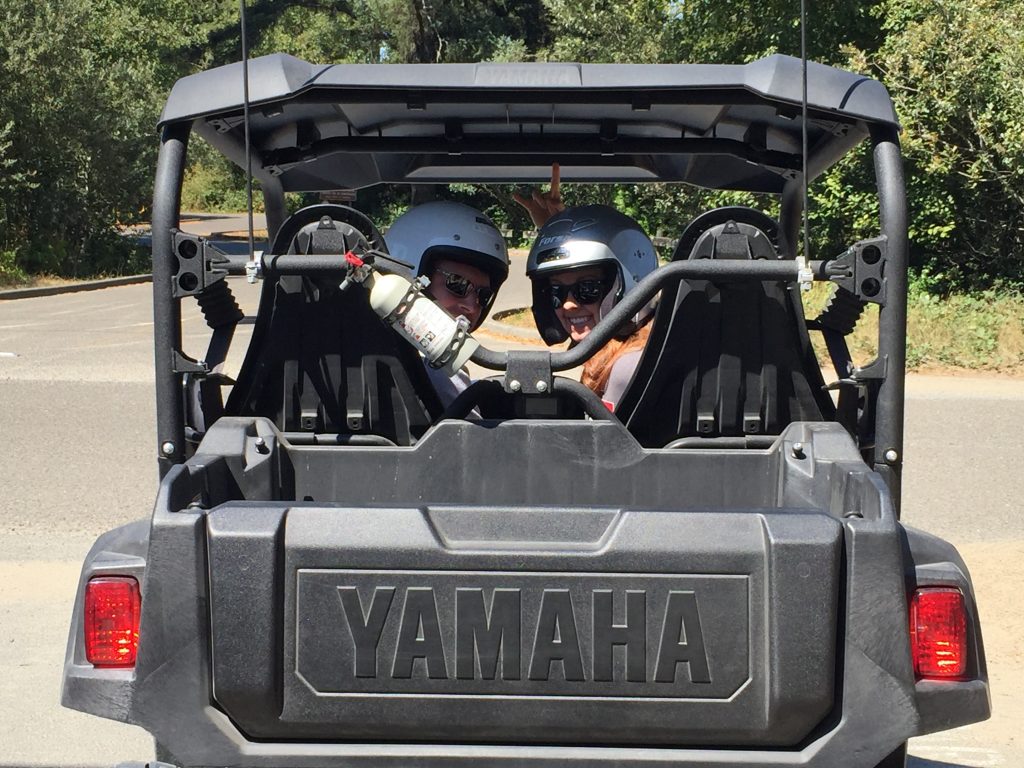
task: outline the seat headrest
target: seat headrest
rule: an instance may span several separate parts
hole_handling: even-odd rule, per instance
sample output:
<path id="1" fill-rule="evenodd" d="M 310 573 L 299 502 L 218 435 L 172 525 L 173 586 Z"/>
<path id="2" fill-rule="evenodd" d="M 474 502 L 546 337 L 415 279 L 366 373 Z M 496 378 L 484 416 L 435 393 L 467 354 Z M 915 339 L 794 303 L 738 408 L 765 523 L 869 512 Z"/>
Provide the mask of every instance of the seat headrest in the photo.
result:
<path id="1" fill-rule="evenodd" d="M 681 235 L 673 255 L 673 261 L 703 258 L 760 259 L 778 259 L 778 223 L 767 215 L 754 209 L 740 206 L 731 206 L 712 210 L 700 215 L 690 222 Z"/>

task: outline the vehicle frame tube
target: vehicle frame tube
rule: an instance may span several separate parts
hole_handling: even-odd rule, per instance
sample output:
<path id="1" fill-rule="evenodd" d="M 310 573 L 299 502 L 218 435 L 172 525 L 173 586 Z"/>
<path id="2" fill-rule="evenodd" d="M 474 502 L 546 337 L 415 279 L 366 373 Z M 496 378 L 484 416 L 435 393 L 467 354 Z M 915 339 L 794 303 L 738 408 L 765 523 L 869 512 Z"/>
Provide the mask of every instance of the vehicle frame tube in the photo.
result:
<path id="1" fill-rule="evenodd" d="M 175 370 L 175 352 L 181 348 L 181 313 L 180 300 L 173 298 L 171 287 L 177 270 L 171 231 L 179 226 L 181 190 L 191 125 L 187 124 L 170 124 L 163 129 L 156 173 L 152 214 L 152 249 L 155 373 L 157 417 L 157 446 L 159 475 L 162 479 L 172 466 L 185 461 L 184 410 L 181 374 Z"/>
<path id="2" fill-rule="evenodd" d="M 267 242 L 268 248 L 273 243 L 280 228 L 284 221 L 288 216 L 284 194 L 280 181 L 275 178 L 261 180 L 267 231 Z"/>
<path id="3" fill-rule="evenodd" d="M 879 343 L 878 358 L 885 367 L 877 402 L 873 467 L 884 479 L 892 496 L 897 515 L 899 515 L 903 450 L 907 310 L 908 230 L 908 216 L 903 167 L 897 127 L 872 125 L 874 167 L 879 200 L 881 233 L 887 238 L 887 257 L 885 271 L 886 301 L 879 309 Z"/>
<path id="4" fill-rule="evenodd" d="M 699 259 L 673 262 L 656 270 L 645 277 L 611 309 L 594 330 L 580 343 L 568 350 L 551 354 L 551 371 L 564 371 L 583 364 L 610 340 L 618 328 L 633 316 L 665 286 L 681 279 L 727 280 L 735 282 L 756 282 L 777 281 L 796 282 L 802 279 L 802 267 L 793 260 L 762 260 L 752 261 Z M 508 356 L 517 352 L 497 352 L 481 347 L 472 354 L 472 361 L 483 367 L 494 370 L 507 370 Z M 826 261 L 807 262 L 808 278 L 826 282 L 829 278 L 825 269 Z"/>

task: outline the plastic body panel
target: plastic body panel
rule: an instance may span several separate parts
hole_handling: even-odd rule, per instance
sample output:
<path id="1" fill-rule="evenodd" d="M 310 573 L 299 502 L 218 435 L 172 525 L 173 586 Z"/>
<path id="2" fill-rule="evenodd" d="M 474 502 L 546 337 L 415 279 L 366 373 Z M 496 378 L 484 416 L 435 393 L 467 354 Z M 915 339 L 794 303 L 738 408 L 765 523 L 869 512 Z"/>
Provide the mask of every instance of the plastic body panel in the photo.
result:
<path id="1" fill-rule="evenodd" d="M 315 65 L 278 53 L 250 61 L 251 103 L 257 108 L 250 116 L 257 178 L 289 191 L 361 188 L 382 182 L 401 183 L 543 181 L 553 162 L 561 162 L 564 180 L 602 182 L 680 181 L 709 187 L 780 193 L 800 163 L 793 150 L 801 101 L 801 61 L 778 54 L 743 65 L 664 64 L 660 65 L 512 63 L 402 65 Z M 814 121 L 808 124 L 812 169 L 829 167 L 867 136 L 867 124 L 898 127 L 892 103 L 883 85 L 855 73 L 809 63 L 808 104 Z M 186 77 L 175 83 L 161 118 L 162 128 L 190 126 L 219 151 L 245 167 L 238 116 L 242 106 L 242 64 L 235 63 Z M 617 127 L 612 142 L 601 139 L 599 123 Z M 538 129 L 540 121 L 557 127 L 544 133 Z M 318 140 L 303 143 L 313 128 Z M 763 139 L 749 141 L 748 128 Z"/>
<path id="2" fill-rule="evenodd" d="M 794 424 L 771 450 L 746 452 L 702 451 L 607 453 L 603 466 L 627 472 L 632 461 L 678 461 L 674 486 L 633 490 L 647 508 L 626 504 L 565 509 L 521 503 L 512 511 L 512 486 L 496 488 L 497 506 L 481 509 L 458 503 L 458 485 L 440 497 L 442 486 L 422 485 L 425 501 L 410 508 L 353 500 L 375 484 L 352 482 L 350 502 L 241 501 L 187 510 L 206 495 L 238 498 L 241 488 L 267 488 L 260 475 L 279 472 L 299 485 L 324 468 L 308 457 L 323 454 L 358 467 L 380 448 L 293 448 L 263 420 L 228 419 L 197 455 L 165 477 L 148 541 L 139 667 L 128 682 L 99 696 L 94 679 L 73 663 L 66 668 L 64 702 L 68 706 L 142 725 L 186 764 L 271 766 L 370 765 L 623 765 L 640 758 L 653 765 L 804 766 L 871 767 L 910 736 L 988 714 L 987 685 L 982 664 L 976 680 L 935 689 L 912 680 L 906 634 L 906 589 L 931 568 L 970 585 L 951 546 L 901 531 L 882 481 L 861 463 L 848 437 L 833 424 Z M 434 587 L 439 620 L 450 615 L 440 592 L 507 585 L 523 590 L 524 614 L 540 611 L 532 573 L 556 574 L 549 589 L 567 588 L 575 611 L 576 595 L 610 588 L 617 624 L 625 623 L 620 598 L 635 584 L 655 594 L 658 579 L 675 579 L 699 595 L 709 574 L 745 570 L 750 574 L 751 659 L 775 649 L 833 648 L 812 665 L 782 653 L 768 674 L 755 673 L 734 703 L 740 712 L 743 694 L 785 704 L 801 725 L 771 747 L 758 731 L 765 720 L 730 721 L 733 702 L 619 700 L 615 720 L 596 722 L 606 690 L 558 711 L 541 695 L 518 710 L 507 686 L 503 705 L 451 707 L 442 689 L 458 685 L 456 661 L 448 678 L 431 680 L 423 659 L 415 691 L 388 697 L 381 677 L 361 709 L 318 694 L 292 673 L 297 668 L 329 681 L 345 651 L 325 643 L 322 658 L 305 667 L 301 642 L 317 640 L 319 626 L 344 630 L 340 596 L 332 619 L 291 610 L 309 585 L 314 606 L 317 591 L 354 587 L 369 610 L 371 586 Z M 445 424 L 414 448 L 401 449 L 411 470 L 421 462 L 442 471 L 466 453 L 454 451 L 476 427 Z M 801 621 L 800 598 L 830 591 L 820 583 L 807 592 L 799 585 L 827 573 L 837 565 L 836 622 Z M 531 432 L 536 445 L 587 461 L 616 426 L 591 425 L 595 441 L 553 443 L 540 423 L 502 425 Z M 695 723 L 669 743 L 669 729 L 653 723 L 675 707 L 700 720 L 725 742 L 699 741 Z M 558 724 L 541 743 L 515 740 L 519 720 L 540 722 L 545 715 Z M 734 461 L 746 468 L 730 486 L 693 478 Z M 822 659 L 833 658 L 838 673 L 827 707 L 817 693 Z M 626 724 L 647 707 L 645 745 L 630 743 Z M 269 457 L 248 450 L 257 434 L 273 438 Z M 577 696 L 583 685 L 555 679 L 553 690 Z M 711 521 L 733 523 L 734 536 L 714 536 Z M 380 717 L 390 718 L 399 735 L 379 732 Z M 385 637 L 387 665 L 393 668 L 395 643 Z M 703 509 L 688 508 L 684 483 Z M 656 493 L 677 508 L 656 510 Z M 443 721 L 444 713 L 464 727 L 458 732 Z M 789 449 L 795 440 L 803 443 L 803 459 Z M 723 495 L 743 505 L 728 509 L 721 506 Z M 446 654 L 450 646 L 451 628 L 441 631 Z M 279 735 L 258 740 L 247 730 L 262 731 Z M 797 556 L 802 546 L 817 554 L 810 560 Z M 475 679 L 475 695 L 493 683 Z M 772 577 L 787 594 L 771 594 Z M 981 649 L 975 616 L 972 637 Z M 561 492 L 585 496 L 579 486 Z M 647 622 L 661 631 L 661 616 Z M 619 674 L 627 660 L 612 661 Z"/>
<path id="3" fill-rule="evenodd" d="M 253 712 L 256 703 L 276 701 L 268 690 L 251 689 L 234 698 L 242 707 L 225 709 L 254 737 L 380 738 L 533 742 L 587 742 L 598 732 L 604 742 L 794 744 L 831 708 L 840 525 L 824 515 L 803 514 L 797 527 L 783 515 L 627 512 L 612 516 L 605 548 L 532 548 L 528 539 L 499 552 L 438 546 L 429 509 L 290 508 L 286 525 L 283 711 Z M 246 634 L 250 647 L 221 652 L 239 636 L 220 632 L 248 614 L 250 604 L 236 600 L 236 584 L 221 575 L 240 572 L 221 561 L 217 519 L 236 513 L 224 506 L 211 512 L 212 609 L 215 687 L 237 676 L 217 659 L 266 657 L 265 635 Z M 468 633 L 476 623 L 478 645 L 488 622 L 505 628 L 500 671 L 482 672 L 488 653 L 474 654 Z M 527 515 L 515 535 L 548 528 L 544 510 L 507 510 L 505 518 Z M 820 630 L 777 634 L 769 632 L 768 622 Z M 447 534 L 457 538 L 461 525 L 446 511 Z M 769 688 L 769 680 L 789 679 L 786 688 Z M 793 579 L 789 569 L 803 567 L 806 577 Z M 576 516 L 609 515 L 577 509 Z M 473 510 L 465 509 L 464 520 L 471 525 Z M 608 651 L 614 639 L 622 651 Z"/>
<path id="4" fill-rule="evenodd" d="M 285 54 L 273 54 L 249 62 L 255 87 L 250 97 L 254 103 L 282 99 L 312 88 L 413 89 L 470 93 L 479 90 L 508 89 L 512 91 L 594 88 L 606 90 L 668 89 L 682 87 L 712 89 L 744 89 L 770 100 L 800 103 L 800 59 L 782 55 L 770 56 L 746 65 L 725 65 L 677 64 L 655 68 L 641 64 L 501 63 L 433 64 L 429 66 L 394 64 L 384 67 L 362 64 L 314 65 Z M 856 74 L 809 61 L 809 106 L 895 125 L 897 121 L 890 98 L 881 83 Z M 241 64 L 231 64 L 184 78 L 175 85 L 162 112 L 160 125 L 190 119 L 201 115 L 236 110 L 242 108 Z"/>
<path id="5" fill-rule="evenodd" d="M 905 559 L 913 565 L 913 571 L 908 573 L 908 592 L 919 585 L 953 587 L 960 589 L 966 598 L 969 626 L 973 628 L 973 641 L 968 644 L 967 682 L 951 685 L 944 681 L 919 681 L 916 686 L 922 733 L 930 733 L 966 725 L 976 721 L 972 714 L 980 711 L 989 712 L 990 698 L 987 683 L 988 675 L 977 607 L 968 569 L 956 549 L 949 543 L 929 533 L 906 526 L 902 530 Z"/>
<path id="6" fill-rule="evenodd" d="M 65 703 L 71 700 L 79 702 L 78 708 L 88 711 L 102 711 L 107 718 L 123 721 L 129 721 L 135 678 L 131 669 L 95 669 L 86 661 L 84 635 L 82 631 L 85 587 L 91 578 L 99 576 L 133 576 L 141 582 L 144 575 L 149 528 L 148 521 L 139 521 L 104 533 L 95 543 L 86 557 L 76 593 L 72 618 L 72 631 L 69 636 L 65 659 L 62 698 Z"/>

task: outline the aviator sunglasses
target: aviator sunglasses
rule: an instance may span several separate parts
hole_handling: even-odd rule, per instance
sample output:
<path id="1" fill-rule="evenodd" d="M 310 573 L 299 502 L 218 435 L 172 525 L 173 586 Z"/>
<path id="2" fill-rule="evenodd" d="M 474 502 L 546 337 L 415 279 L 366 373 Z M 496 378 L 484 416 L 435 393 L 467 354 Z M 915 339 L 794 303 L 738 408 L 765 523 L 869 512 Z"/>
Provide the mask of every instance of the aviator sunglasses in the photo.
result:
<path id="1" fill-rule="evenodd" d="M 571 294 L 574 300 L 580 305 L 594 304 L 602 300 L 608 291 L 607 281 L 597 278 L 584 278 L 570 285 L 552 283 L 548 285 L 551 295 L 554 309 L 560 309 Z"/>
<path id="2" fill-rule="evenodd" d="M 476 299 L 479 306 L 486 307 L 494 297 L 494 292 L 490 287 L 474 285 L 471 281 L 461 275 L 437 268 L 436 272 L 444 277 L 444 289 L 461 299 L 472 293 L 476 294 Z"/>

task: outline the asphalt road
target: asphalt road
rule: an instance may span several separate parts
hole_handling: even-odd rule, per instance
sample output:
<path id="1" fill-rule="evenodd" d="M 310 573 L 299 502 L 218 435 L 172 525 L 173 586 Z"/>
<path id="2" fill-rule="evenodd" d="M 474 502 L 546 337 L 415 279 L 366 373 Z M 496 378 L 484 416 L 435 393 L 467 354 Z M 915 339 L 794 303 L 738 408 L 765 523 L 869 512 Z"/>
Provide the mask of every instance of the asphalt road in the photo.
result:
<path id="1" fill-rule="evenodd" d="M 150 737 L 139 729 L 74 713 L 58 706 L 60 675 L 72 599 L 81 561 L 97 533 L 149 513 L 156 483 L 151 332 L 151 285 L 140 285 L 42 298 L 0 302 L 0 766 L 98 766 L 153 756 Z M 1024 766 L 1024 744 L 1017 738 L 1024 686 L 1024 622 L 1020 592 L 1024 584 L 1024 432 L 1024 381 L 912 376 L 908 396 L 904 519 L 940 534 L 957 544 L 974 573 L 985 630 L 996 716 L 990 722 L 912 741 L 912 768 Z M 201 356 L 202 321 L 191 314 L 185 322 L 186 350 Z M 232 281 L 243 305 L 253 305 L 256 292 L 242 281 Z"/>

